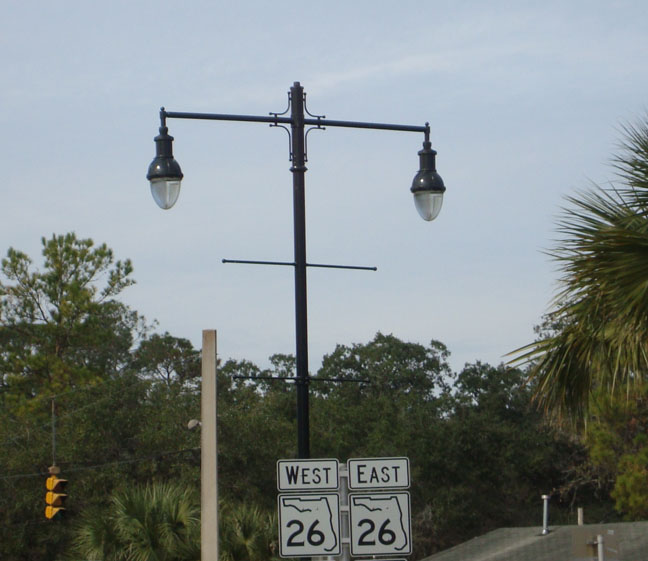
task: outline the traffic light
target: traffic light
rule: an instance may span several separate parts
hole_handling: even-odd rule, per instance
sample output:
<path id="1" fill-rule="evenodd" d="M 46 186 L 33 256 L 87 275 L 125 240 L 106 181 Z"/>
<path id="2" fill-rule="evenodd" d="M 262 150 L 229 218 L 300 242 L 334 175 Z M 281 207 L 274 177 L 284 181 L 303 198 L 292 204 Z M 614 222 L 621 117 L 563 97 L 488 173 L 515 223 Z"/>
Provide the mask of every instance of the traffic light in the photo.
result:
<path id="1" fill-rule="evenodd" d="M 47 490 L 46 497 L 46 501 L 47 505 L 45 511 L 45 515 L 47 519 L 52 519 L 59 518 L 65 510 L 64 505 L 68 495 L 63 492 L 67 484 L 67 480 L 62 479 L 54 475 L 50 475 L 46 481 L 46 486 Z"/>

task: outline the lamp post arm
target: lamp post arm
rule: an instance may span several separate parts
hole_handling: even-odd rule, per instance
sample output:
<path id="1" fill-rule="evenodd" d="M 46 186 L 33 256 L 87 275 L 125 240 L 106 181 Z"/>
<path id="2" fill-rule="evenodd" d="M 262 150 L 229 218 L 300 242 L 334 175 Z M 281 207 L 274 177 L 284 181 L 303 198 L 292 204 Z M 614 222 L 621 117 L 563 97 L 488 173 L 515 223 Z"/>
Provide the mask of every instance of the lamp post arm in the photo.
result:
<path id="1" fill-rule="evenodd" d="M 254 122 L 273 124 L 282 124 L 291 125 L 293 121 L 292 117 L 282 117 L 274 114 L 266 116 L 260 115 L 223 114 L 167 111 L 162 109 L 160 113 L 162 119 L 167 118 L 197 120 L 214 120 L 221 121 Z M 368 122 L 337 120 L 331 120 L 324 117 L 317 118 L 307 118 L 303 119 L 304 125 L 326 127 L 339 127 L 363 129 L 388 130 L 396 131 L 424 133 L 429 136 L 429 124 L 423 126 Z"/>
<path id="2" fill-rule="evenodd" d="M 254 122 L 274 124 L 277 123 L 288 124 L 292 124 L 292 119 L 288 117 L 273 116 L 267 116 L 227 114 L 198 113 L 188 112 L 175 112 L 162 110 L 161 113 L 167 118 L 181 119 L 200 120 L 234 121 L 239 122 Z"/>
<path id="3" fill-rule="evenodd" d="M 304 120 L 306 125 L 329 127 L 343 127 L 350 128 L 384 130 L 410 132 L 429 133 L 429 126 L 404 125 L 396 124 L 352 121 L 336 120 L 330 120 L 325 118 L 307 119 Z"/>

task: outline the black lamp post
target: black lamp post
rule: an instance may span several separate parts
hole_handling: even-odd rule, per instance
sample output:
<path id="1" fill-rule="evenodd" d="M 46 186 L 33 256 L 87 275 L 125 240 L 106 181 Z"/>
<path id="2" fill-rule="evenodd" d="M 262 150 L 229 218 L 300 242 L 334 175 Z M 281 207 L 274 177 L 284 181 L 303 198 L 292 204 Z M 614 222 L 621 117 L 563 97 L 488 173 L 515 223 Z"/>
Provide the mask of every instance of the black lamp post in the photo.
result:
<path id="1" fill-rule="evenodd" d="M 293 176 L 294 242 L 294 262 L 236 261 L 240 263 L 249 263 L 293 266 L 295 273 L 295 310 L 298 455 L 301 459 L 310 457 L 309 432 L 309 389 L 307 313 L 307 266 L 365 269 L 368 267 L 350 267 L 310 264 L 306 260 L 305 207 L 305 189 L 306 155 L 305 146 L 306 126 L 313 128 L 336 127 L 359 128 L 424 133 L 423 149 L 419 152 L 420 166 L 411 187 L 417 209 L 422 218 L 429 221 L 437 216 L 441 208 L 445 188 L 442 178 L 436 173 L 435 160 L 436 152 L 432 150 L 429 138 L 430 129 L 427 123 L 423 126 L 415 126 L 332 120 L 310 114 L 305 108 L 305 93 L 298 81 L 290 88 L 289 99 L 290 117 L 275 113 L 264 116 L 170 112 L 162 108 L 160 112 L 161 125 L 156 139 L 156 156 L 149 167 L 147 176 L 155 202 L 163 209 L 170 209 L 177 200 L 183 175 L 179 165 L 173 157 L 172 148 L 173 137 L 169 136 L 166 124 L 167 118 L 269 123 L 274 126 L 290 127 L 292 172 Z"/>

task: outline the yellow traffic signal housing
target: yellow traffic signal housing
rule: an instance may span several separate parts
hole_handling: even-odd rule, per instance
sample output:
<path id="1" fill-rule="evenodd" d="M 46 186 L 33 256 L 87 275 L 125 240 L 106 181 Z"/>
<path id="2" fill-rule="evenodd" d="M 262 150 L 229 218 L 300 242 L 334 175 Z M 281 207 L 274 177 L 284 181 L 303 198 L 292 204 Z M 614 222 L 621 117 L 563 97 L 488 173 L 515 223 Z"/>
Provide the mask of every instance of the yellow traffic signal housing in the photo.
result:
<path id="1" fill-rule="evenodd" d="M 67 480 L 59 478 L 54 475 L 52 475 L 46 479 L 46 487 L 48 491 L 46 494 L 46 503 L 45 516 L 49 519 L 53 519 L 60 516 L 65 509 L 63 506 L 68 495 L 63 492 L 67 484 Z"/>

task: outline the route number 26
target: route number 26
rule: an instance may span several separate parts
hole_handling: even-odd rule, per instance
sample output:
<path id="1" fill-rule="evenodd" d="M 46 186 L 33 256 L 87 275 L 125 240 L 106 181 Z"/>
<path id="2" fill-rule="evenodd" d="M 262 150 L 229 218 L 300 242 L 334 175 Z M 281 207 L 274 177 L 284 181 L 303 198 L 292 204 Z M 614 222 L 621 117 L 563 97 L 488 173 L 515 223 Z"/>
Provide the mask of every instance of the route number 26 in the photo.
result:
<path id="1" fill-rule="evenodd" d="M 359 538 L 358 543 L 359 546 L 376 546 L 376 538 L 381 545 L 388 546 L 394 544 L 396 540 L 396 533 L 387 527 L 391 521 L 388 519 L 384 520 L 378 531 L 376 536 L 375 532 L 376 528 L 375 522 L 371 519 L 364 518 L 358 522 L 358 526 L 361 528 L 366 526 L 366 530 L 362 532 Z"/>
<path id="2" fill-rule="evenodd" d="M 303 540 L 304 526 L 301 520 L 295 520 L 288 521 L 286 527 L 290 529 L 291 527 L 296 526 L 297 528 L 294 532 L 289 535 L 287 542 L 287 547 L 301 547 L 305 546 L 305 541 Z M 317 547 L 322 545 L 325 540 L 325 534 L 316 528 L 319 524 L 319 520 L 315 520 L 310 526 L 306 535 L 306 539 L 309 545 Z"/>

